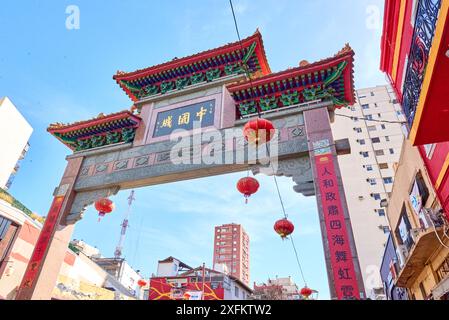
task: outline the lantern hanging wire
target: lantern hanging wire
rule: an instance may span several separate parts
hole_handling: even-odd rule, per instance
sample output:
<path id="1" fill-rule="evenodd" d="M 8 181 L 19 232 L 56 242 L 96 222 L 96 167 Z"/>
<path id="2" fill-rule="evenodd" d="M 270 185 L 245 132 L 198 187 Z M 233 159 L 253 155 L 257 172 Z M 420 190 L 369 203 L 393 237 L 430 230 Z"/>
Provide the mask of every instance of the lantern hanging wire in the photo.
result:
<path id="1" fill-rule="evenodd" d="M 289 238 L 292 244 L 293 249 L 299 269 L 302 279 L 304 283 L 305 287 L 307 287 L 307 285 L 302 268 L 299 257 L 292 235 L 290 235 Z M 273 171 L 273 176 L 275 183 L 278 195 L 281 205 L 284 217 L 288 219 L 280 191 L 277 181 L 273 166 L 271 160 L 270 165 Z M 239 42 L 241 49 L 242 55 L 244 51 L 243 46 L 241 40 L 237 22 L 232 2 L 232 0 L 229 0 L 230 5 L 234 21 L 234 23 Z M 252 79 L 250 74 L 246 63 L 241 64 L 250 82 L 251 88 L 253 87 L 252 83 Z M 258 106 L 256 109 L 258 118 L 261 118 L 261 114 Z M 268 158 L 270 161 L 270 156 L 268 148 L 267 143 L 265 143 L 267 151 Z M 250 97 L 254 93 L 250 90 Z M 249 169 L 248 174 L 249 176 Z"/>

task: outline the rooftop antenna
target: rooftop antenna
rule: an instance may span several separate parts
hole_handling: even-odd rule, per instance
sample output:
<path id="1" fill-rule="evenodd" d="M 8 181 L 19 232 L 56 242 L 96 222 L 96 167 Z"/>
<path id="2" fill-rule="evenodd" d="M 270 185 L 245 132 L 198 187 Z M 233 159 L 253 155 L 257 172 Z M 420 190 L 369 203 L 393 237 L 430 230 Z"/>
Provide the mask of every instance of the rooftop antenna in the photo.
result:
<path id="1" fill-rule="evenodd" d="M 122 255 L 123 245 L 125 239 L 126 231 L 129 225 L 128 222 L 129 214 L 130 216 L 132 202 L 135 200 L 134 195 L 134 190 L 132 190 L 129 197 L 128 198 L 128 208 L 123 221 L 121 225 L 121 233 L 119 241 L 114 253 L 114 255 L 116 259 L 120 259 Z"/>

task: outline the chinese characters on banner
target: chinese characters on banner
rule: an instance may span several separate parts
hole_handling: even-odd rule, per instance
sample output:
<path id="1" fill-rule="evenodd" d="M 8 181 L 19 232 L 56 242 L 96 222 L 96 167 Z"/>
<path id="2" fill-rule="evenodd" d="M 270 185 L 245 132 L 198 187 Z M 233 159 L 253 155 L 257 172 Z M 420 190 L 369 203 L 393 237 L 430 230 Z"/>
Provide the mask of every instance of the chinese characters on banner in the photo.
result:
<path id="1" fill-rule="evenodd" d="M 335 285 L 336 294 L 338 299 L 360 298 L 359 290 L 351 251 L 349 241 L 340 194 L 338 187 L 338 182 L 331 153 L 315 155 L 315 163 L 317 174 L 316 178 L 319 185 L 319 191 L 321 196 L 325 223 L 331 258 L 331 262 Z"/>
<path id="2" fill-rule="evenodd" d="M 178 108 L 169 110 L 158 113 L 155 126 L 153 137 L 158 137 L 171 134 L 174 130 L 179 129 L 190 130 L 194 129 L 194 122 L 196 122 L 198 127 L 202 128 L 211 126 L 214 124 L 215 110 L 215 100 L 210 100 Z"/>
<path id="3" fill-rule="evenodd" d="M 45 220 L 44 226 L 41 231 L 36 245 L 22 281 L 21 288 L 19 289 L 26 289 L 32 287 L 36 278 L 45 253 L 47 249 L 53 232 L 55 228 L 62 205 L 64 200 L 64 196 L 58 196 L 54 198 L 54 199 L 48 214 Z"/>

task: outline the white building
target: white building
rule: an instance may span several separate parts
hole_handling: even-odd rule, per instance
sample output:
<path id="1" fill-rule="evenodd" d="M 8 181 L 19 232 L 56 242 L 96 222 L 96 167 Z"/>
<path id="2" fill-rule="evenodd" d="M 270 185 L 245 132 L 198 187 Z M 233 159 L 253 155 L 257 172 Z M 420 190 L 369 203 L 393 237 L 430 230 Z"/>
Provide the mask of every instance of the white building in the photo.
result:
<path id="1" fill-rule="evenodd" d="M 28 141 L 31 135 L 33 130 L 31 126 L 19 112 L 13 104 L 7 97 L 0 98 L 0 182 L 0 188 L 7 189 L 10 185 L 15 174 L 19 168 L 18 162 L 24 157 L 29 147 Z"/>
<path id="2" fill-rule="evenodd" d="M 380 277 L 380 266 L 389 231 L 388 222 L 385 216 L 385 208 L 381 206 L 381 201 L 388 198 L 393 186 L 394 172 L 393 164 L 399 161 L 404 136 L 401 122 L 405 122 L 405 118 L 391 88 L 387 86 L 379 86 L 372 88 L 356 90 L 356 104 L 349 108 L 340 109 L 335 111 L 335 119 L 332 128 L 335 139 L 349 138 L 352 153 L 338 157 L 350 216 L 367 296 L 373 298 L 374 289 L 381 288 L 382 284 Z"/>

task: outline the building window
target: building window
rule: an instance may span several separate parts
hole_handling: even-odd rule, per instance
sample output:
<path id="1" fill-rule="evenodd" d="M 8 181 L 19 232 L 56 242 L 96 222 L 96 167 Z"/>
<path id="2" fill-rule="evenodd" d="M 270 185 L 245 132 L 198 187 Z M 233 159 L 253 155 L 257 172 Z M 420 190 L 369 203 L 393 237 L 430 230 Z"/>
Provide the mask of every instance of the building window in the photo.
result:
<path id="1" fill-rule="evenodd" d="M 366 158 L 367 157 L 369 156 L 369 153 L 367 152 L 361 152 L 361 155 Z"/>
<path id="2" fill-rule="evenodd" d="M 375 150 L 375 155 L 378 156 L 383 156 L 384 155 L 384 151 L 382 150 Z"/>
<path id="3" fill-rule="evenodd" d="M 376 131 L 376 126 L 369 126 L 367 127 L 368 131 Z"/>
<path id="4" fill-rule="evenodd" d="M 440 281 L 444 280 L 448 275 L 449 277 L 449 257 L 448 255 L 441 265 L 437 268 L 436 272 L 439 280 Z"/>
<path id="5" fill-rule="evenodd" d="M 378 209 L 377 212 L 379 216 L 385 216 L 385 209 Z M 380 200 L 380 197 L 379 198 Z"/>
<path id="6" fill-rule="evenodd" d="M 377 184 L 376 179 L 372 178 L 370 178 L 366 180 L 371 184 L 369 185 L 376 185 Z"/>
<path id="7" fill-rule="evenodd" d="M 362 131 L 362 129 L 360 128 L 354 128 L 354 129 L 357 133 L 361 133 Z"/>
<path id="8" fill-rule="evenodd" d="M 373 138 L 371 139 L 372 141 L 372 143 L 380 143 L 380 138 L 378 137 Z"/>
<path id="9" fill-rule="evenodd" d="M 421 200 L 423 205 L 426 203 L 429 196 L 429 191 L 428 189 L 421 173 L 421 171 L 419 171 L 416 176 L 415 179 L 418 186 L 419 193 L 421 197 Z"/>
<path id="10" fill-rule="evenodd" d="M 359 97 L 358 95 L 359 99 L 364 98 L 366 98 L 366 95 L 359 95 Z"/>
<path id="11" fill-rule="evenodd" d="M 393 183 L 393 178 L 391 177 L 385 177 L 387 178 L 383 178 L 383 180 L 385 184 L 389 184 Z"/>
<path id="12" fill-rule="evenodd" d="M 366 170 L 369 171 L 373 171 L 373 169 L 372 165 L 366 165 Z"/>
<path id="13" fill-rule="evenodd" d="M 371 94 L 369 95 L 374 96 L 374 93 L 372 92 L 369 93 Z"/>
<path id="14" fill-rule="evenodd" d="M 387 129 L 386 128 L 385 124 L 381 124 L 381 128 L 383 129 Z"/>
<path id="15" fill-rule="evenodd" d="M 379 169 L 388 169 L 389 168 L 388 163 L 379 163 Z"/>
<path id="16" fill-rule="evenodd" d="M 394 149 L 392 148 L 389 149 L 390 154 L 394 154 Z"/>
<path id="17" fill-rule="evenodd" d="M 408 217 L 406 208 L 404 203 L 402 207 L 398 225 L 397 226 L 395 231 L 396 237 L 399 243 L 399 244 L 404 245 L 406 246 L 408 250 L 410 250 L 414 242 L 410 235 L 410 230 L 412 229 L 409 218 Z"/>
<path id="18" fill-rule="evenodd" d="M 375 193 L 371 196 L 375 199 L 373 200 L 380 200 L 381 198 L 379 193 Z"/>
<path id="19" fill-rule="evenodd" d="M 422 296 L 424 300 L 425 298 L 426 300 L 427 296 L 428 296 L 423 283 L 422 281 L 419 285 L 419 286 L 421 293 Z"/>
<path id="20" fill-rule="evenodd" d="M 360 145 L 365 145 L 366 141 L 365 143 L 365 139 L 362 139 L 358 140 L 358 141 Z"/>
<path id="21" fill-rule="evenodd" d="M 11 220 L 4 218 L 0 216 L 0 266 L 6 257 L 6 256 L 10 249 L 13 244 L 16 233 L 18 229 L 18 226 L 14 224 Z"/>
<path id="22" fill-rule="evenodd" d="M 389 142 L 390 141 L 390 137 L 389 136 L 385 136 L 385 141 Z"/>
<path id="23" fill-rule="evenodd" d="M 366 119 L 369 120 L 373 120 L 373 119 L 372 115 L 366 115 Z"/>
<path id="24" fill-rule="evenodd" d="M 360 106 L 363 108 L 361 109 L 367 110 L 365 109 L 369 109 L 369 104 L 364 104 Z"/>
<path id="25" fill-rule="evenodd" d="M 385 234 L 388 234 L 390 231 L 388 226 L 382 226 L 382 229 Z"/>
<path id="26" fill-rule="evenodd" d="M 433 152 L 435 148 L 435 144 L 427 144 L 423 146 L 425 147 L 424 148 L 426 153 L 427 158 L 430 159 L 432 158 Z"/>
<path id="27" fill-rule="evenodd" d="M 397 116 L 402 116 L 402 111 L 398 110 L 396 112 Z"/>

